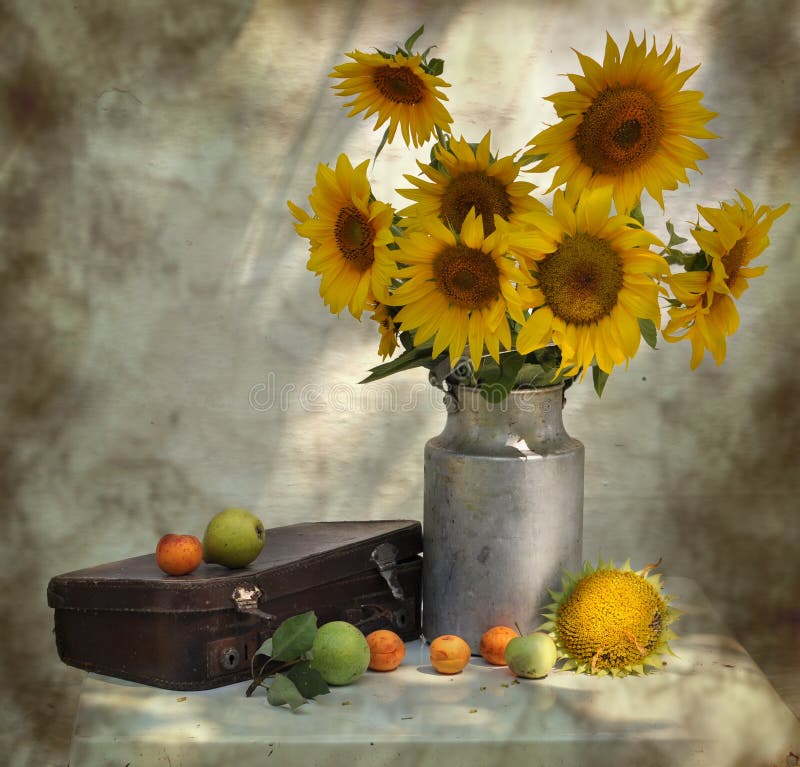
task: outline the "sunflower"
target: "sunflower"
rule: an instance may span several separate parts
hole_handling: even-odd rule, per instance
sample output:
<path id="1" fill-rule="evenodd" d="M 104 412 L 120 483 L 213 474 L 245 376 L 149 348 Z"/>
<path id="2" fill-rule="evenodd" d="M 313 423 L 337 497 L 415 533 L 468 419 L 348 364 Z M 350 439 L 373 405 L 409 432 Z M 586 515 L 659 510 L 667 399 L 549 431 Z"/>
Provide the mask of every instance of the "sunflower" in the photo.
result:
<path id="1" fill-rule="evenodd" d="M 415 219 L 421 220 L 429 216 L 435 216 L 458 232 L 469 210 L 474 208 L 482 218 L 489 235 L 494 229 L 494 214 L 507 221 L 515 222 L 522 213 L 546 209 L 530 195 L 536 188 L 534 184 L 517 180 L 521 167 L 512 155 L 495 159 L 490 154 L 491 131 L 487 133 L 476 147 L 461 139 L 435 145 L 433 151 L 437 167 L 417 162 L 429 181 L 405 174 L 405 179 L 418 188 L 397 190 L 400 195 L 415 202 L 398 213 L 409 218 L 407 226 L 415 227 Z"/>
<path id="2" fill-rule="evenodd" d="M 788 203 L 776 209 L 763 205 L 756 209 L 751 200 L 739 191 L 740 201 L 722 202 L 719 209 L 697 206 L 700 214 L 713 229 L 698 227 L 691 232 L 706 258 L 707 268 L 668 276 L 667 281 L 677 302 L 682 305 L 669 309 L 670 319 L 663 331 L 664 340 L 673 343 L 687 338 L 692 344 L 691 369 L 699 367 L 706 350 L 710 351 L 717 365 L 724 361 L 726 354 L 726 337 L 735 333 L 739 325 L 739 317 L 735 302 L 749 286 L 748 280 L 764 273 L 766 266 L 750 267 L 750 263 L 765 250 L 769 243 L 768 233 L 774 221 L 788 210 Z"/>
<path id="3" fill-rule="evenodd" d="M 378 354 L 384 359 L 388 356 L 392 355 L 398 346 L 397 336 L 398 332 L 398 328 L 395 323 L 390 309 L 386 304 L 376 303 L 373 307 L 373 313 L 369 318 L 378 323 L 380 335 Z"/>
<path id="4" fill-rule="evenodd" d="M 722 202 L 719 209 L 697 206 L 700 214 L 714 229 L 709 230 L 698 227 L 692 231 L 692 235 L 704 252 L 711 258 L 714 277 L 712 283 L 716 293 L 729 293 L 737 300 L 748 286 L 748 278 L 759 276 L 766 271 L 766 266 L 750 267 L 749 263 L 762 253 L 769 244 L 768 232 L 776 219 L 785 213 L 789 207 L 788 203 L 776 209 L 763 205 L 756 210 L 751 200 L 739 191 L 740 202 Z"/>
<path id="5" fill-rule="evenodd" d="M 295 227 L 298 233 L 309 240 L 311 253 L 306 267 L 321 277 L 320 294 L 332 313 L 337 314 L 346 307 L 358 319 L 368 303 L 385 300 L 396 266 L 388 245 L 394 241 L 391 229 L 394 213 L 390 205 L 373 199 L 367 179 L 368 160 L 354 168 L 345 154 L 340 154 L 334 170 L 323 164 L 319 164 L 314 187 L 308 199 L 316 216 L 312 217 L 289 200 L 288 205 L 297 220 Z"/>
<path id="6" fill-rule="evenodd" d="M 620 214 L 610 217 L 611 188 L 603 187 L 582 194 L 574 208 L 560 190 L 554 194 L 553 213 L 533 213 L 524 217 L 538 230 L 530 240 L 531 274 L 533 278 L 530 307 L 534 310 L 517 336 L 516 349 L 523 355 L 554 342 L 562 351 L 561 369 L 588 368 L 594 361 L 603 372 L 610 373 L 614 366 L 632 358 L 638 349 L 641 335 L 639 318 L 659 323 L 658 288 L 656 277 L 668 271 L 666 260 L 649 250 L 649 245 L 661 245 L 660 241 L 631 218 Z"/>
<path id="7" fill-rule="evenodd" d="M 735 304 L 727 294 L 719 294 L 712 305 L 704 305 L 703 299 L 689 306 L 669 308 L 670 318 L 662 333 L 665 340 L 672 343 L 682 340 L 690 340 L 692 348 L 690 366 L 692 370 L 696 369 L 702 361 L 706 350 L 710 351 L 717 365 L 724 361 L 727 347 L 726 338 L 731 335 L 738 329 L 739 319 Z M 686 275 L 675 275 L 667 280 L 676 294 L 681 292 L 677 286 L 680 279 Z M 688 272 L 687 275 L 700 275 L 708 280 L 709 272 Z"/>
<path id="8" fill-rule="evenodd" d="M 425 143 L 436 127 L 444 131 L 448 130 L 453 118 L 442 103 L 448 99 L 438 88 L 450 86 L 442 79 L 425 71 L 421 54 L 407 55 L 400 51 L 392 55 L 380 53 L 371 54 L 356 51 L 346 55 L 354 61 L 336 66 L 329 77 L 344 80 L 332 87 L 342 96 L 356 96 L 344 106 L 352 108 L 347 116 L 353 116 L 365 110 L 364 120 L 378 112 L 376 130 L 389 120 L 387 139 L 390 144 L 399 126 L 407 146 L 413 143 L 416 148 Z"/>
<path id="9" fill-rule="evenodd" d="M 522 302 L 515 286 L 526 278 L 516 262 L 507 255 L 507 238 L 502 225 L 489 235 L 485 235 L 482 221 L 473 208 L 466 216 L 457 234 L 437 219 L 429 219 L 425 231 L 413 231 L 398 241 L 397 262 L 407 265 L 398 271 L 398 277 L 407 280 L 394 290 L 390 303 L 402 307 L 394 318 L 403 331 L 414 331 L 414 345 L 419 346 L 435 335 L 432 353 L 433 359 L 448 348 L 453 367 L 468 344 L 474 369 L 478 370 L 485 345 L 494 360 L 499 362 L 499 344 L 509 349 L 512 343 L 508 315 L 518 322 L 523 322 Z"/>
<path id="10" fill-rule="evenodd" d="M 563 592 L 550 592 L 554 602 L 548 606 L 545 616 L 548 620 L 539 629 L 549 632 L 556 643 L 559 658 L 566 658 L 563 668 L 589 674 L 620 676 L 645 673 L 648 667 L 661 668 L 660 656 L 671 652 L 668 641 L 677 637 L 669 627 L 681 614 L 668 603 L 672 598 L 661 594 L 661 576 L 649 573 L 658 565 L 650 565 L 638 572 L 631 570 L 629 562 L 617 569 L 613 563 L 600 561 L 596 569 L 588 561 L 583 571 L 577 576 L 567 573 L 562 583 Z"/>
<path id="11" fill-rule="evenodd" d="M 576 90 L 549 95 L 561 121 L 539 133 L 530 142 L 532 155 L 547 155 L 532 169 L 539 172 L 557 168 L 551 190 L 565 183 L 576 189 L 613 185 L 615 206 L 618 212 L 630 212 L 635 206 L 644 188 L 664 208 L 662 191 L 676 189 L 679 182 L 688 183 L 686 168 L 698 170 L 696 161 L 708 158 L 706 152 L 689 139 L 715 138 L 704 126 L 715 114 L 700 104 L 701 92 L 680 89 L 699 66 L 679 72 L 680 50 L 670 41 L 659 55 L 654 44 L 648 52 L 645 37 L 638 45 L 631 33 L 622 58 L 614 40 L 608 34 L 603 65 L 578 52 L 584 75 L 568 75 Z"/>

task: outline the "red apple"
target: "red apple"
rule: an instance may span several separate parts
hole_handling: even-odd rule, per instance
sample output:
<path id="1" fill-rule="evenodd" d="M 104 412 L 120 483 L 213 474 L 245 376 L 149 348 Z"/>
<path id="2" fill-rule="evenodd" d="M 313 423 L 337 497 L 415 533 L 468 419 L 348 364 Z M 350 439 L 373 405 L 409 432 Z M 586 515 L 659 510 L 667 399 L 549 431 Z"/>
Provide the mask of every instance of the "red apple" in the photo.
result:
<path id="1" fill-rule="evenodd" d="M 199 539 L 192 535 L 170 534 L 161 537 L 157 545 L 155 555 L 158 566 L 166 573 L 170 575 L 186 575 L 196 569 L 202 561 L 202 545 Z"/>

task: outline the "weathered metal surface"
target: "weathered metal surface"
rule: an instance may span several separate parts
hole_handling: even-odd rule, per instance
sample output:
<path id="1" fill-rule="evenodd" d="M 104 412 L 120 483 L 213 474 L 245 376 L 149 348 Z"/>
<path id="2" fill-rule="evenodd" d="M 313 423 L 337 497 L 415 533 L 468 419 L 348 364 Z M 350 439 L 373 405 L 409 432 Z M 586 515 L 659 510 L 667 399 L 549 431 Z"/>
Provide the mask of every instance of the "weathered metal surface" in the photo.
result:
<path id="1" fill-rule="evenodd" d="M 459 407 L 449 408 L 444 432 L 428 441 L 425 448 L 423 595 L 423 634 L 429 641 L 440 634 L 453 633 L 465 638 L 476 655 L 482 632 L 494 625 L 519 625 L 523 631 L 530 631 L 542 622 L 541 609 L 550 601 L 547 589 L 559 587 L 563 568 L 575 571 L 581 566 L 584 477 L 584 447 L 566 433 L 562 420 L 563 392 L 560 386 L 514 392 L 503 403 L 493 404 L 482 398 L 477 390 L 460 387 L 453 392 Z"/>

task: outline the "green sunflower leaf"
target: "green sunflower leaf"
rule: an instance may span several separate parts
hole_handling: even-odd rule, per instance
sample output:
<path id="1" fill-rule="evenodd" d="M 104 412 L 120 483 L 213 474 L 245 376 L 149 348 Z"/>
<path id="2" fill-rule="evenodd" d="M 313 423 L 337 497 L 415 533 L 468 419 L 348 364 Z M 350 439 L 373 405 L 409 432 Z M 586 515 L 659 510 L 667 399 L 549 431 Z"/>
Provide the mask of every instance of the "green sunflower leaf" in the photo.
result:
<path id="1" fill-rule="evenodd" d="M 501 366 L 490 357 L 482 359 L 478 372 L 478 376 L 481 383 L 486 384 L 492 384 L 500 381 L 502 374 Z"/>
<path id="2" fill-rule="evenodd" d="M 607 381 L 609 377 L 609 374 L 602 370 L 597 365 L 593 365 L 592 370 L 593 381 L 594 387 L 598 397 L 601 397 Z"/>
<path id="3" fill-rule="evenodd" d="M 654 349 L 656 348 L 658 333 L 657 327 L 652 320 L 644 318 L 638 318 L 638 321 L 642 337 L 649 346 Z"/>
<path id="4" fill-rule="evenodd" d="M 525 154 L 519 159 L 518 164 L 521 166 L 523 166 L 537 162 L 547 157 L 547 154 Z"/>
<path id="5" fill-rule="evenodd" d="M 554 372 L 558 369 L 562 361 L 562 353 L 560 348 L 555 345 L 550 345 L 537 350 L 528 354 L 526 358 L 526 362 L 534 362 L 540 365 L 546 370 Z"/>
<path id="6" fill-rule="evenodd" d="M 422 53 L 421 58 L 421 62 L 424 69 L 427 64 L 427 57 L 431 50 L 437 47 L 436 45 L 431 45 Z"/>
<path id="7" fill-rule="evenodd" d="M 631 210 L 630 215 L 633 218 L 643 227 L 645 221 L 641 205 L 641 201 L 639 200 L 634 208 Z"/>
<path id="8" fill-rule="evenodd" d="M 676 234 L 673 224 L 668 220 L 665 225 L 670 236 L 668 244 L 668 248 L 687 242 L 687 238 L 684 238 Z"/>
<path id="9" fill-rule="evenodd" d="M 298 658 L 311 649 L 317 630 L 317 617 L 313 611 L 310 611 L 291 617 L 283 621 L 273 635 L 272 640 L 273 653 L 271 657 L 276 660 L 285 661 L 292 661 Z"/>
<path id="10" fill-rule="evenodd" d="M 404 45 L 405 51 L 410 54 L 413 46 L 419 38 L 420 38 L 424 31 L 424 25 L 422 25 L 407 39 Z"/>
<path id="11" fill-rule="evenodd" d="M 552 385 L 554 381 L 553 370 L 547 369 L 540 364 L 530 363 L 524 363 L 517 376 L 516 381 L 517 385 L 533 387 L 544 387 Z"/>
<path id="12" fill-rule="evenodd" d="M 359 383 L 371 383 L 396 373 L 422 366 L 431 367 L 435 361 L 431 357 L 432 342 L 408 349 L 394 359 L 370 369 L 370 374 Z"/>
<path id="13" fill-rule="evenodd" d="M 439 76 L 443 73 L 444 69 L 444 60 L 437 58 L 433 58 L 427 63 L 426 68 L 427 73 L 433 76 Z"/>
<path id="14" fill-rule="evenodd" d="M 483 384 L 480 388 L 480 393 L 488 402 L 495 403 L 499 403 L 506 399 L 510 390 L 512 389 L 517 379 L 518 374 L 524 363 L 524 357 L 516 352 L 511 352 L 500 356 L 500 378 L 495 382 Z"/>
<path id="15" fill-rule="evenodd" d="M 695 254 L 687 255 L 684 258 L 684 267 L 686 271 L 701 271 L 708 270 L 711 264 L 706 253 L 702 250 Z"/>
<path id="16" fill-rule="evenodd" d="M 378 147 L 375 153 L 373 160 L 373 166 L 380 153 L 384 147 L 388 139 L 389 133 L 389 127 L 384 132 Z"/>
<path id="17" fill-rule="evenodd" d="M 282 674 L 276 674 L 275 678 L 271 685 L 267 688 L 267 699 L 270 704 L 274 706 L 279 706 L 287 704 L 294 710 L 307 702 L 296 686 L 294 682 Z"/>

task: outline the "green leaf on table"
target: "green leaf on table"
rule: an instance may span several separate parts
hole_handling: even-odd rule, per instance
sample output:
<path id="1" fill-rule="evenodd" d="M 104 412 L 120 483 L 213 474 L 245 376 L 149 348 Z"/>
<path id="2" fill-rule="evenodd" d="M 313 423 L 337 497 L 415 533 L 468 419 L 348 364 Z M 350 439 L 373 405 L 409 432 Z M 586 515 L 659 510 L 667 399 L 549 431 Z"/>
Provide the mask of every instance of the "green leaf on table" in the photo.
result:
<path id="1" fill-rule="evenodd" d="M 313 610 L 284 620 L 272 636 L 272 658 L 281 661 L 292 661 L 298 658 L 311 649 L 317 630 L 317 618 Z"/>
<path id="2" fill-rule="evenodd" d="M 255 656 L 263 655 L 272 658 L 273 647 L 272 636 L 264 641 L 260 647 L 255 651 Z"/>
<path id="3" fill-rule="evenodd" d="M 276 674 L 275 679 L 267 690 L 267 700 L 271 705 L 276 706 L 287 704 L 294 710 L 307 702 L 294 683 L 287 677 L 282 674 Z"/>
<path id="4" fill-rule="evenodd" d="M 326 694 L 330 692 L 329 686 L 318 671 L 310 667 L 309 661 L 301 661 L 293 666 L 285 675 L 293 682 L 300 694 L 307 698 L 313 698 L 319 695 Z"/>

